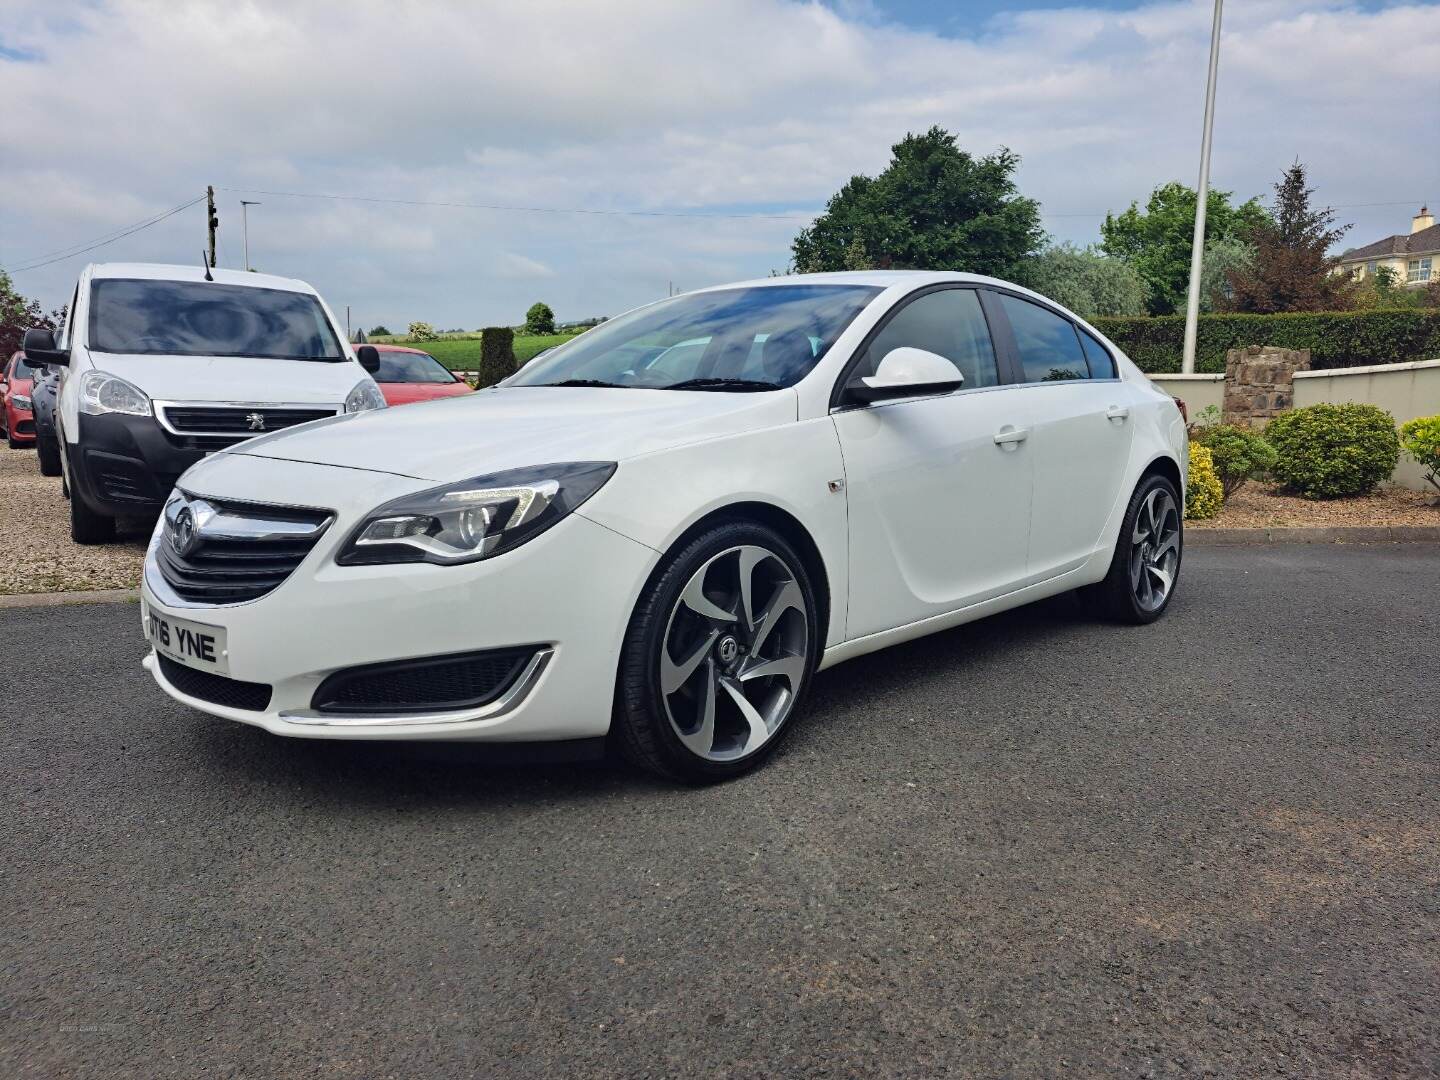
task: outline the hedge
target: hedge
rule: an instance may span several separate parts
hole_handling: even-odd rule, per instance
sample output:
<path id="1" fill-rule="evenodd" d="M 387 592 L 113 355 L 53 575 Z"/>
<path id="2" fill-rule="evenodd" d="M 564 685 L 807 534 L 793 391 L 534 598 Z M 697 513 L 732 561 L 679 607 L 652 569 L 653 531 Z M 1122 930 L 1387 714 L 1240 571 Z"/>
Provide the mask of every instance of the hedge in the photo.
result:
<path id="1" fill-rule="evenodd" d="M 1387 309 L 1366 311 L 1268 314 L 1207 314 L 1198 318 L 1196 372 L 1223 373 L 1227 350 L 1258 345 L 1310 350 L 1312 370 L 1405 362 L 1440 358 L 1440 309 Z M 1184 326 L 1183 315 L 1148 317 L 1102 317 L 1092 323 L 1115 342 L 1144 372 L 1167 373 L 1180 371 Z"/>
<path id="2" fill-rule="evenodd" d="M 493 385 L 512 374 L 518 369 L 513 347 L 514 333 L 510 327 L 488 327 L 481 330 L 481 345 L 476 386 L 481 388 Z"/>

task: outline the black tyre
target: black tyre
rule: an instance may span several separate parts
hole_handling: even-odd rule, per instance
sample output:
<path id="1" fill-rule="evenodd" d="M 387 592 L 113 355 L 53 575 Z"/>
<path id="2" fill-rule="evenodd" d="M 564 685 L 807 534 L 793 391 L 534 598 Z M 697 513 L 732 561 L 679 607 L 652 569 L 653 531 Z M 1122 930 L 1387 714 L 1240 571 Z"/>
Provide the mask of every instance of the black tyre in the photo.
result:
<path id="1" fill-rule="evenodd" d="M 1133 494 L 1124 517 L 1107 578 L 1085 590 L 1087 598 L 1100 615 L 1115 621 L 1136 624 L 1152 623 L 1163 614 L 1173 597 L 1178 581 L 1183 550 L 1183 501 L 1173 482 L 1162 475 L 1151 475 L 1142 480 Z"/>
<path id="2" fill-rule="evenodd" d="M 778 746 L 812 678 L 822 638 L 814 589 L 802 560 L 784 537 L 768 527 L 748 522 L 726 522 L 705 530 L 669 555 L 647 585 L 632 616 L 622 648 L 611 738 L 631 761 L 654 772 L 691 783 L 715 782 L 742 774 L 760 764 Z"/>
<path id="3" fill-rule="evenodd" d="M 55 439 L 38 436 L 36 442 L 36 447 L 41 475 L 52 477 L 61 475 L 61 463 L 58 445 Z"/>
<path id="4" fill-rule="evenodd" d="M 13 433 L 7 430 L 6 433 L 6 439 L 9 449 L 14 450 L 18 450 L 27 449 L 26 445 L 18 441 L 15 437 Z"/>
<path id="5" fill-rule="evenodd" d="M 69 502 L 71 531 L 72 538 L 77 544 L 94 545 L 113 542 L 116 534 L 116 523 L 114 518 L 94 512 L 87 506 L 72 481 L 68 485 L 71 495 Z"/>

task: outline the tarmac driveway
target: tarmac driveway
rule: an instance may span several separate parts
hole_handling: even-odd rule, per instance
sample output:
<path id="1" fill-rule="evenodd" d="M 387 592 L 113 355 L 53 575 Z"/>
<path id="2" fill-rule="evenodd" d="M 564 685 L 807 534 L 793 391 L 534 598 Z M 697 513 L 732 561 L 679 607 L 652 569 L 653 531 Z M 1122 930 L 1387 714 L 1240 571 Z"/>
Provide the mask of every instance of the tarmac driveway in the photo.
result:
<path id="1" fill-rule="evenodd" d="M 606 766 L 496 768 L 376 746 L 294 743 L 191 713 L 163 698 L 140 669 L 138 610 L 134 604 L 0 612 L 5 714 L 0 726 L 0 1076 L 834 1076 L 1420 1076 L 1440 1071 L 1440 546 L 1192 549 L 1172 613 L 1148 630 L 1094 625 L 1061 600 L 856 661 L 821 676 L 799 728 L 767 769 L 734 784 L 690 792 Z"/>

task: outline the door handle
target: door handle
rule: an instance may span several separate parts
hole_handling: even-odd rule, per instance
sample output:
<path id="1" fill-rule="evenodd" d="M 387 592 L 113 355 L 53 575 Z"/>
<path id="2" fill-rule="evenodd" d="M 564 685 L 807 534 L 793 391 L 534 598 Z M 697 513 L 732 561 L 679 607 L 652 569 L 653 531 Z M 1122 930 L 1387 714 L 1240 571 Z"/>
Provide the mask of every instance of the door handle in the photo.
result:
<path id="1" fill-rule="evenodd" d="M 1130 414 L 1129 407 L 1112 405 L 1107 409 L 1106 414 L 1107 419 L 1123 421 L 1127 419 Z"/>
<path id="2" fill-rule="evenodd" d="M 1029 434 L 1029 429 L 1012 427 L 1007 425 L 994 435 L 994 442 L 1002 447 L 1019 444 L 1027 439 Z"/>

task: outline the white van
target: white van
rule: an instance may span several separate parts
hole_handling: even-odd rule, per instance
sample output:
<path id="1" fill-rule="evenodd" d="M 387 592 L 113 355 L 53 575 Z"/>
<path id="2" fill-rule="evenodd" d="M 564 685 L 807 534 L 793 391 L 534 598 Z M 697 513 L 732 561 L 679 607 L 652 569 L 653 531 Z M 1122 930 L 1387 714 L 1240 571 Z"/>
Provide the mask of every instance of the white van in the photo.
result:
<path id="1" fill-rule="evenodd" d="M 28 330 L 23 345 L 29 360 L 64 366 L 55 418 L 65 483 L 70 498 L 72 538 L 83 545 L 113 540 L 117 515 L 157 513 L 180 475 L 203 456 L 260 434 L 343 413 L 383 408 L 385 401 L 370 374 L 380 363 L 373 346 L 351 350 L 324 301 L 305 282 L 255 273 L 170 265 L 92 264 L 81 274 L 59 342 L 46 330 Z"/>

